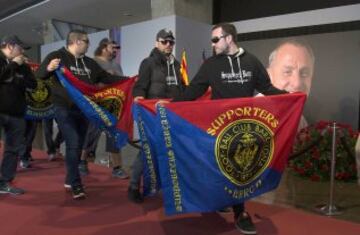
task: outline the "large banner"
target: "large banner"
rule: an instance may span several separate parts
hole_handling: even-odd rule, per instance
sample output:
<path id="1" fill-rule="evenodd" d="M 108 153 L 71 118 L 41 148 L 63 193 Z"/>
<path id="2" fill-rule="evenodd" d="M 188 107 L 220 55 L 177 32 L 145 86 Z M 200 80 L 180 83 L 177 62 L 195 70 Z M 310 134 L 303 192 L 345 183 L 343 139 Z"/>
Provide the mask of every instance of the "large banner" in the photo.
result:
<path id="1" fill-rule="evenodd" d="M 115 137 L 117 147 L 121 148 L 126 144 L 128 139 L 132 138 L 133 128 L 133 120 L 131 115 L 132 95 L 131 91 L 135 81 L 135 78 L 126 79 L 101 88 L 96 87 L 83 82 L 78 79 L 65 67 L 61 67 L 55 71 L 60 81 L 67 91 L 74 102 L 81 110 L 90 121 L 100 128 L 105 130 Z"/>
<path id="2" fill-rule="evenodd" d="M 160 130 L 153 141 L 157 144 L 156 154 L 161 180 L 161 185 L 164 195 L 165 210 L 168 215 L 181 213 L 214 211 L 232 205 L 240 203 L 276 188 L 279 182 L 294 140 L 306 96 L 300 92 L 295 94 L 249 98 L 171 103 L 157 107 L 157 122 L 154 130 Z"/>

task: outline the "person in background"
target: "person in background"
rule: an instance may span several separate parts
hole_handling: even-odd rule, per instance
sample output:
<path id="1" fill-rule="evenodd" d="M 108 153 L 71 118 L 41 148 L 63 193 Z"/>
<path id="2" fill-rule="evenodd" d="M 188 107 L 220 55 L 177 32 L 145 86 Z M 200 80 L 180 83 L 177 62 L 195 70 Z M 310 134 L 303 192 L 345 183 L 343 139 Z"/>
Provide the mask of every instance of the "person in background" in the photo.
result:
<path id="1" fill-rule="evenodd" d="M 34 89 L 37 84 L 36 80 L 30 68 L 26 63 L 26 58 L 24 55 L 24 51 L 30 48 L 15 35 L 9 35 L 2 38 L 0 48 L 0 126 L 5 130 L 4 153 L 0 168 L 0 193 L 7 193 L 17 195 L 25 193 L 23 189 L 11 186 L 10 182 L 15 178 L 18 158 L 21 150 L 25 144 L 25 122 L 24 118 L 26 106 L 25 95 L 25 89 Z"/>
<path id="2" fill-rule="evenodd" d="M 85 116 L 71 99 L 65 89 L 57 78 L 51 88 L 53 93 L 52 100 L 55 111 L 55 118 L 64 138 L 66 147 L 65 160 L 67 172 L 64 186 L 71 189 L 72 193 L 73 199 L 84 199 L 86 196 L 82 183 L 79 171 L 79 165 L 82 148 L 88 124 L 88 122 Z M 49 54 L 41 64 L 37 72 L 37 77 L 41 79 L 48 79 L 52 76 L 56 76 L 55 71 L 59 67 L 60 63 L 66 67 L 80 80 L 89 84 L 95 85 L 99 83 L 103 83 L 107 84 L 115 82 L 121 79 L 119 76 L 111 75 L 104 70 L 92 59 L 85 55 L 89 46 L 89 39 L 87 33 L 81 30 L 71 30 L 67 36 L 66 42 L 66 46 Z"/>
<path id="3" fill-rule="evenodd" d="M 146 58 L 141 62 L 139 70 L 138 79 L 134 86 L 133 90 L 134 102 L 144 99 L 169 98 L 173 98 L 180 94 L 185 88 L 180 75 L 180 64 L 174 57 L 172 54 L 175 42 L 175 38 L 171 30 L 163 29 L 157 33 L 156 37 L 155 48 L 151 51 L 150 56 Z M 128 192 L 128 197 L 130 201 L 137 203 L 143 202 L 143 196 L 140 190 L 140 184 L 143 166 L 143 162 L 140 151 L 133 163 Z"/>
<path id="4" fill-rule="evenodd" d="M 109 73 L 114 75 L 123 76 L 122 67 L 114 61 L 119 50 L 120 46 L 115 42 L 107 38 L 103 38 L 100 42 L 94 53 L 95 56 L 94 59 L 101 67 Z M 122 166 L 122 160 L 121 153 L 120 149 L 116 147 L 115 141 L 113 137 L 107 133 L 106 136 L 106 150 L 109 154 L 109 160 L 112 164 L 113 169 L 112 172 L 112 176 L 117 178 L 124 179 L 129 177 L 123 169 Z M 80 166 L 80 172 L 85 175 L 89 173 L 87 166 L 86 156 L 92 151 L 95 152 L 97 143 L 101 134 L 101 130 L 93 125 L 89 125 L 89 127 L 82 156 L 82 160 Z"/>

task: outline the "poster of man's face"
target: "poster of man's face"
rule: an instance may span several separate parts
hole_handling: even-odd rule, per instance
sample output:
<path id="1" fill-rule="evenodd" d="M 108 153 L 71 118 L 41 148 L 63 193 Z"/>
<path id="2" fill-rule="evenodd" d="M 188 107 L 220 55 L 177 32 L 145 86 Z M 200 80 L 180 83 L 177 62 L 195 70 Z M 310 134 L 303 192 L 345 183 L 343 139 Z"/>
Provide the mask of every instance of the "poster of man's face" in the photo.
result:
<path id="1" fill-rule="evenodd" d="M 260 39 L 239 42 L 240 46 L 256 56 L 263 64 L 267 69 L 271 81 L 275 87 L 291 92 L 301 91 L 308 95 L 303 114 L 306 118 L 309 124 L 324 120 L 333 121 L 351 125 L 354 129 L 358 129 L 360 84 L 359 73 L 360 37 L 360 29 L 351 31 L 311 34 L 278 38 Z"/>
<path id="2" fill-rule="evenodd" d="M 282 90 L 285 90 L 289 92 L 303 92 L 309 95 L 312 81 L 314 73 L 314 62 L 315 62 L 312 50 L 310 47 L 293 39 L 291 40 L 283 41 L 277 48 L 273 50 L 269 57 L 269 65 L 267 69 L 269 75 L 272 83 L 274 86 Z"/>

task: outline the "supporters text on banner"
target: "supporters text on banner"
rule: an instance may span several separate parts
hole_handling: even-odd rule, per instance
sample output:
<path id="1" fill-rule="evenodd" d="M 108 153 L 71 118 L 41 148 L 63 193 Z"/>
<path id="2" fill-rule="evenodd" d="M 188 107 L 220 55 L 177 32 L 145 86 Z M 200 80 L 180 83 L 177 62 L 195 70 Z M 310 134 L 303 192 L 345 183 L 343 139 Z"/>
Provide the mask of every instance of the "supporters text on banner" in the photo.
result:
<path id="1" fill-rule="evenodd" d="M 150 196 L 155 194 L 160 188 L 160 181 L 158 165 L 158 161 L 156 157 L 157 142 L 156 141 L 156 134 L 159 130 L 156 124 L 156 116 L 155 103 L 159 100 L 140 100 L 139 102 L 133 104 L 133 111 L 134 119 L 137 123 L 142 148 L 140 152 L 143 163 L 143 192 L 144 196 Z"/>

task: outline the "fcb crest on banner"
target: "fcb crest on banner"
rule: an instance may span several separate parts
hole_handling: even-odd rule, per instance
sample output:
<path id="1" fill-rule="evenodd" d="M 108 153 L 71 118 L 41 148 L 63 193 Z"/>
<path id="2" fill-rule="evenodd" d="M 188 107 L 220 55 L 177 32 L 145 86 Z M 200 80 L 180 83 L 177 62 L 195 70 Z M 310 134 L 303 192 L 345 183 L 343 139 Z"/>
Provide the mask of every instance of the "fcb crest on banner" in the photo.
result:
<path id="1" fill-rule="evenodd" d="M 48 80 L 44 81 L 44 80 L 37 79 L 37 87 L 31 90 L 27 90 L 25 94 L 26 96 L 26 101 L 27 105 L 26 114 L 25 118 L 29 120 L 39 120 L 53 118 L 54 112 L 53 106 L 51 100 L 51 86 L 53 79 Z M 32 63 L 28 63 L 32 71 L 34 72 L 39 68 L 39 64 Z"/>
<path id="2" fill-rule="evenodd" d="M 272 158 L 274 148 L 273 131 L 266 125 L 261 122 L 250 119 L 245 119 L 232 122 L 223 129 L 216 138 L 215 151 L 216 160 L 221 171 L 230 181 L 237 185 L 245 185 L 247 184 L 256 178 L 265 170 Z"/>

